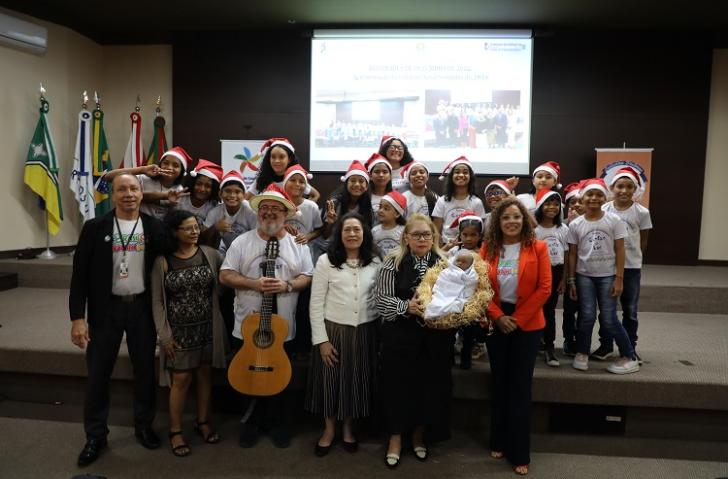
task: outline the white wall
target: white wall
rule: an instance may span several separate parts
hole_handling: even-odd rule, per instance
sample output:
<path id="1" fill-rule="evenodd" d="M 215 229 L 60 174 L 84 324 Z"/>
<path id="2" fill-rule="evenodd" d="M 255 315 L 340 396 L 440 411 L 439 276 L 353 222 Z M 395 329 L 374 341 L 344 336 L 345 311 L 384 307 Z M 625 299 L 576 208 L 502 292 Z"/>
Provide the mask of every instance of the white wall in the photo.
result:
<path id="1" fill-rule="evenodd" d="M 728 214 L 726 214 L 726 181 L 728 181 L 728 49 L 716 49 L 713 53 L 713 61 L 709 118 L 706 155 L 705 181 L 704 185 L 699 259 L 728 261 Z"/>
<path id="2" fill-rule="evenodd" d="M 155 96 L 162 95 L 164 116 L 167 120 L 167 139 L 171 145 L 172 105 L 172 46 L 103 46 L 69 29 L 0 8 L 3 13 L 45 26 L 48 30 L 48 49 L 42 57 L 0 45 L 0 162 L 4 174 L 0 175 L 0 251 L 45 246 L 45 219 L 37 204 L 37 198 L 23 182 L 24 165 L 30 140 L 38 119 L 38 89 L 41 81 L 47 91 L 46 96 L 50 104 L 49 123 L 56 144 L 64 217 L 59 234 L 51 239 L 51 246 L 63 246 L 76 244 L 82 222 L 77 205 L 68 186 L 73 157 L 82 90 L 88 90 L 92 101 L 95 88 L 102 96 L 106 131 L 113 165 L 117 167 L 124 154 L 130 131 L 129 115 L 134 108 L 137 94 L 141 94 L 144 148 L 148 149 L 151 138 Z"/>

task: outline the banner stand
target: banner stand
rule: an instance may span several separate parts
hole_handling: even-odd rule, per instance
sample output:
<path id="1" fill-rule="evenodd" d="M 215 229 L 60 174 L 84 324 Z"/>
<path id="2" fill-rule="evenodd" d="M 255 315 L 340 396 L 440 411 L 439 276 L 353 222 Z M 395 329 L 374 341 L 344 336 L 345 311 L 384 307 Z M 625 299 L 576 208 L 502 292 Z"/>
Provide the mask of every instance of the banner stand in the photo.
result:
<path id="1" fill-rule="evenodd" d="M 36 256 L 37 259 L 46 260 L 52 260 L 57 258 L 57 255 L 50 248 L 50 233 L 48 225 L 48 213 L 46 209 L 46 247 L 45 251 Z"/>

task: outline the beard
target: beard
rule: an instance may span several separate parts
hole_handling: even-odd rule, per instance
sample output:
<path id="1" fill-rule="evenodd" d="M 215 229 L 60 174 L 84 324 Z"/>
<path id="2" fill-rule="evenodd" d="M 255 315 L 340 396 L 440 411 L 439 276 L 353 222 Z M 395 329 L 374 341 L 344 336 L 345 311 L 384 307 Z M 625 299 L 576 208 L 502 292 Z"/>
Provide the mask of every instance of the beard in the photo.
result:
<path id="1" fill-rule="evenodd" d="M 269 236 L 273 236 L 277 234 L 284 226 L 284 222 L 280 222 L 271 220 L 264 220 L 259 227 L 260 231 Z"/>

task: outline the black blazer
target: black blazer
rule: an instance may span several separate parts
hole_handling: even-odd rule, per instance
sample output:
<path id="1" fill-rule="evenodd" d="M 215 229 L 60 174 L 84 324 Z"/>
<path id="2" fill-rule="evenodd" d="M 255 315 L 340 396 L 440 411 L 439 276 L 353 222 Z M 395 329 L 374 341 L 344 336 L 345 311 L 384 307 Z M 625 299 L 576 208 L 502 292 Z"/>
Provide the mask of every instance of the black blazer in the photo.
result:
<path id="1" fill-rule="evenodd" d="M 69 298 L 70 320 L 86 318 L 86 307 L 88 302 L 88 324 L 96 324 L 108 315 L 112 285 L 113 264 L 112 239 L 115 212 L 113 210 L 107 214 L 87 221 L 83 226 L 74 256 Z M 164 232 L 162 223 L 158 220 L 140 212 L 145 238 L 145 285 L 148 291 L 150 283 L 149 278 L 153 263 L 156 257 L 163 252 Z"/>

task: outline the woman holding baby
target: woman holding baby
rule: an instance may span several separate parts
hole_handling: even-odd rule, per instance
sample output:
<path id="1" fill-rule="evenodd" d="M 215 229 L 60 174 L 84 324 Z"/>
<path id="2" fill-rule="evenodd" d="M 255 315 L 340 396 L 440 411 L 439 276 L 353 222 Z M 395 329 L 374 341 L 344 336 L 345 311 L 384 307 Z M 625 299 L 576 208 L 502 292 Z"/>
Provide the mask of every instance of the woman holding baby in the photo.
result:
<path id="1" fill-rule="evenodd" d="M 534 367 L 545 322 L 542 309 L 551 292 L 551 267 L 546 243 L 535 238 L 534 225 L 525 207 L 516 198 L 507 198 L 500 203 L 492 213 L 484 242 L 481 249 L 481 256 L 489 265 L 489 279 L 495 293 L 487 311 L 487 318 L 495 324 L 495 333 L 486 339 L 491 371 L 491 395 L 490 456 L 495 459 L 506 458 L 512 465 L 517 475 L 528 475 L 530 459 L 530 438 L 531 388 Z"/>
<path id="2" fill-rule="evenodd" d="M 424 308 L 416 296 L 415 291 L 426 271 L 443 257 L 439 247 L 438 234 L 430 218 L 419 214 L 413 214 L 407 221 L 400 243 L 400 250 L 396 256 L 385 259 L 380 270 L 376 288 L 377 307 L 383 321 L 381 331 L 381 376 L 384 426 L 389 435 L 385 463 L 388 468 L 395 468 L 400 462 L 403 434 L 411 434 L 412 451 L 418 460 L 425 461 L 428 456 L 427 442 L 449 438 L 450 403 L 452 384 L 450 364 L 451 331 L 423 328 Z"/>

